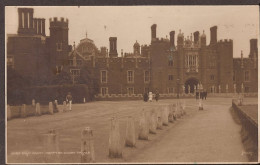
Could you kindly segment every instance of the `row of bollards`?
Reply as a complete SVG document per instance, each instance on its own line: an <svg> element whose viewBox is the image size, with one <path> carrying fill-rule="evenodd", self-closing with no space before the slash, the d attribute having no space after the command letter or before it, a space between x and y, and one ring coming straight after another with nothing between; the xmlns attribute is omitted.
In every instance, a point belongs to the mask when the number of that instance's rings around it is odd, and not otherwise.
<svg viewBox="0 0 260 165"><path fill-rule="evenodd" d="M150 111L145 111L144 108L141 112L138 127L138 136L137 136L139 140L148 140L149 138L149 133L152 134L156 134L156 130L159 129L163 129L163 126L168 126L170 121L172 123L179 118L184 115L185 115L185 104L177 102L176 105L176 109L173 109L174 105L170 105L161 107L157 109L158 110L153 109ZM121 158L122 156L122 152L123 148L120 143L120 134L119 125L117 117L113 117L111 120L111 127L109 139L109 157L114 158ZM125 147L135 147L136 145L136 135L134 122L134 118L130 115L127 119L126 130Z"/></svg>
<svg viewBox="0 0 260 165"><path fill-rule="evenodd" d="M185 114L184 110L186 105L180 104L179 101L176 105L175 109L173 104L161 107L147 111L143 109L141 112L140 118L139 120L137 136L139 140L149 140L149 134L157 134L156 129L163 129L163 126L166 126L173 122ZM81 135L81 149L80 151L81 163L91 163L95 162L94 140L93 131L90 127L87 127L82 130ZM119 121L117 115L111 118L109 140L109 157L114 158L120 158L123 156L122 151L123 151L123 147L120 142L121 141L119 125ZM60 162L60 154L52 154L55 153L59 153L59 141L57 132L55 130L51 130L46 134L44 134L44 145L45 157L45 162L48 163ZM127 116L126 127L126 134L124 146L128 147L136 147L136 138L135 119L131 116ZM38 103L36 103L36 107L40 108ZM48 105L51 106L51 104Z"/></svg>

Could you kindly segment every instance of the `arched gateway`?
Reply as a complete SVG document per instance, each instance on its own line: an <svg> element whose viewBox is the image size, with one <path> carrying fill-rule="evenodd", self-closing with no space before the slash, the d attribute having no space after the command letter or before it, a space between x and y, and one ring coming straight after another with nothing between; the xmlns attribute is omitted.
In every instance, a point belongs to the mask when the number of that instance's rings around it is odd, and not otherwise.
<svg viewBox="0 0 260 165"><path fill-rule="evenodd" d="M190 78L186 80L185 85L185 93L188 93L188 89L190 86L190 93L194 93L194 86L197 86L199 82L196 78Z"/></svg>

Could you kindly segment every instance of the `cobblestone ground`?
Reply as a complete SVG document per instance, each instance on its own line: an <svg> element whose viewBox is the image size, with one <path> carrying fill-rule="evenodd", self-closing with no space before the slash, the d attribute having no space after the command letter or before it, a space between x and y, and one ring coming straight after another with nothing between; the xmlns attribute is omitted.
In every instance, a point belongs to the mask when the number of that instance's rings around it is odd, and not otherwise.
<svg viewBox="0 0 260 165"><path fill-rule="evenodd" d="M247 161L246 155L244 154L239 132L241 127L234 122L229 111L232 98L208 98L204 103L204 111L198 111L198 102L194 99L185 99L187 115L169 126L164 126L163 130L158 130L156 135L149 135L149 141L137 140L136 148L129 148L123 147L123 158L119 159L112 159L108 158L108 140L110 128L110 120L114 113L117 113L119 117L120 133L122 147L125 139L126 118L130 115L135 118L136 131L140 114L142 108L149 109L154 108L158 105L163 105L176 102L176 99L168 100L161 100L158 102L146 103L142 101L121 101L117 102L109 101L104 101L73 105L73 112L58 113L53 115L45 115L38 117L30 117L10 120L7 124L7 154L9 163L22 162L35 162L44 163L43 156L32 154L43 151L43 134L47 132L51 129L55 129L59 136L59 151L66 154L61 154L59 158L55 162L80 163L80 155L75 153L80 151L81 136L81 132L86 126L90 126L93 130L96 162L213 162L231 162L243 162ZM255 98L250 98L250 100L258 100ZM20 154L28 152L25 155Z"/></svg>

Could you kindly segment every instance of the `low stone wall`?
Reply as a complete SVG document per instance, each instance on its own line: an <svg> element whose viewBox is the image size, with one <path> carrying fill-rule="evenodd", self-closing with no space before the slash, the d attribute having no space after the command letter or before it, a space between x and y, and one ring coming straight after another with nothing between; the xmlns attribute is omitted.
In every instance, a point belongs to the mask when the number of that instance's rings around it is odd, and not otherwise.
<svg viewBox="0 0 260 165"><path fill-rule="evenodd" d="M242 126L241 134L242 142L246 151L246 155L248 156L250 162L251 161L257 161L258 159L258 121L256 121L246 113L243 111L246 111L242 109L243 103L243 101L242 101L234 99L232 101L232 107L235 113L238 115L240 122Z"/></svg>
<svg viewBox="0 0 260 165"><path fill-rule="evenodd" d="M37 104L39 104L39 111L41 112L37 112L36 103L35 105L26 105L24 104L20 106L11 106L7 105L6 112L7 116L7 120L13 119L16 118L25 118L31 116L37 116L47 114L51 114L49 105L40 105L38 102ZM58 111L53 111L56 112Z"/></svg>

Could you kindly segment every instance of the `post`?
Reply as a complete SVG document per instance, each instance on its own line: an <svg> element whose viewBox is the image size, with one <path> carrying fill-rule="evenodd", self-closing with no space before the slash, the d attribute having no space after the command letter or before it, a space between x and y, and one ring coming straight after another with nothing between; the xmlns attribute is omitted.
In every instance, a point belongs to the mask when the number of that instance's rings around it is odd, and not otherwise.
<svg viewBox="0 0 260 165"><path fill-rule="evenodd" d="M21 117L24 118L27 116L26 111L26 106L27 105L23 104L21 110Z"/></svg>
<svg viewBox="0 0 260 165"><path fill-rule="evenodd" d="M48 133L43 135L44 137L44 143L43 141L44 147L44 153L45 163L56 163L60 162L60 155L58 154L59 150L59 144L58 137L55 130L50 130Z"/></svg>
<svg viewBox="0 0 260 165"><path fill-rule="evenodd" d="M150 119L149 122L149 133L154 134L156 134L157 122L157 115L154 109L153 109L151 113Z"/></svg>
<svg viewBox="0 0 260 165"><path fill-rule="evenodd" d="M148 136L149 130L147 123L148 125L144 110L142 110L142 112L139 123L139 132L138 139L143 140L148 140Z"/></svg>
<svg viewBox="0 0 260 165"><path fill-rule="evenodd" d="M81 135L81 163L88 163L95 162L94 144L93 133L92 129L90 127L86 127L86 128L82 130Z"/></svg>
<svg viewBox="0 0 260 165"><path fill-rule="evenodd" d="M84 104L86 101L85 96L83 99Z"/></svg>
<svg viewBox="0 0 260 165"><path fill-rule="evenodd" d="M41 115L40 104L41 103L36 103L36 115L39 116Z"/></svg>
<svg viewBox="0 0 260 165"><path fill-rule="evenodd" d="M52 116L53 112L53 106L52 102L49 102L49 112Z"/></svg>
<svg viewBox="0 0 260 165"><path fill-rule="evenodd" d="M120 138L119 125L118 121L116 117L113 117L111 120L111 127L109 141L109 157L116 158L121 158L122 156L122 148L120 142Z"/></svg>
<svg viewBox="0 0 260 165"><path fill-rule="evenodd" d="M35 99L33 99L32 102L32 106L35 106Z"/></svg>
<svg viewBox="0 0 260 165"><path fill-rule="evenodd" d="M163 125L168 126L168 107L164 106L162 109L162 119Z"/></svg>
<svg viewBox="0 0 260 165"><path fill-rule="evenodd" d="M132 116L129 116L127 120L126 133L126 135L125 146L130 147L134 147L136 143L135 135L135 131L134 120Z"/></svg>
<svg viewBox="0 0 260 165"><path fill-rule="evenodd" d="M11 118L11 109L9 105L7 105L7 120L10 120Z"/></svg>
<svg viewBox="0 0 260 165"><path fill-rule="evenodd" d="M66 101L63 102L63 107L62 112L65 112L67 109Z"/></svg>

